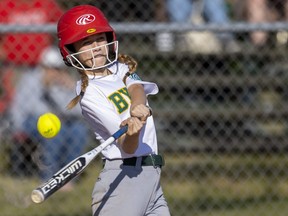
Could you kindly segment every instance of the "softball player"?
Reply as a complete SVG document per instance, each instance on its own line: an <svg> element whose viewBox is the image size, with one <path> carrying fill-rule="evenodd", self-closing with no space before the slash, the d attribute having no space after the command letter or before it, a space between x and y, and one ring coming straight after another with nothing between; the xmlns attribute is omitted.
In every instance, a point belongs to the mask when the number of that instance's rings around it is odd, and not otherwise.
<svg viewBox="0 0 288 216"><path fill-rule="evenodd" d="M161 167L165 164L163 158L158 154L156 134L151 110L148 105L147 96L151 94L157 94L159 88L154 83L142 81L135 72L137 64L131 57L118 54L118 43L114 31L103 14L98 8L88 5L81 5L68 10L60 19L57 27L59 42L59 47L65 63L76 68L80 74L81 78L76 87L77 96L68 104L68 109L72 108L79 102L82 109L82 113L93 129L97 139L103 142L122 126L128 125L128 132L111 145L102 151L104 164L104 168L100 174L94 188L92 196L92 208L94 216L99 215L112 216L116 215L135 216L153 215L164 216L170 215L160 184Z"/></svg>

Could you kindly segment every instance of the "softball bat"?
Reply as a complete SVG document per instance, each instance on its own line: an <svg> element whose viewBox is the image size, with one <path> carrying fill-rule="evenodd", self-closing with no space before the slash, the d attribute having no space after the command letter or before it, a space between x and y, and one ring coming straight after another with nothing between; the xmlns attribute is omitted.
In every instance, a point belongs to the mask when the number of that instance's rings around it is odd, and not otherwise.
<svg viewBox="0 0 288 216"><path fill-rule="evenodd" d="M104 142L95 148L71 161L71 162L61 169L55 174L50 179L40 186L34 190L33 190L31 194L31 198L34 203L41 203L46 200L46 199L57 191L67 183L80 174L98 154L105 148L112 143L117 139L127 132L128 126L122 127Z"/></svg>

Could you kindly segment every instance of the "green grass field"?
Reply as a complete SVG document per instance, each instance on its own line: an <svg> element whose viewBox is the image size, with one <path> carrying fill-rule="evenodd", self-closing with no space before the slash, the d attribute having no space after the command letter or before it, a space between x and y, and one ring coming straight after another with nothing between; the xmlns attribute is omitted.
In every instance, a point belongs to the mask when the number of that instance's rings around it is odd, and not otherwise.
<svg viewBox="0 0 288 216"><path fill-rule="evenodd" d="M202 216L238 216L242 215L249 216L259 215L264 216L286 216L288 211L288 159L283 155L202 155L183 154L181 155L166 155L166 165L163 169L162 182L163 188L173 216L189 216L193 215ZM30 200L30 194L33 189L38 186L39 180L32 178L26 178L16 179L2 172L0 180L0 194L1 216L41 216L39 215L48 216L87 216L91 215L90 203L91 201L91 194L94 183L100 169L99 160L95 160L80 177L76 187L72 192L57 192L42 204L32 204Z"/></svg>

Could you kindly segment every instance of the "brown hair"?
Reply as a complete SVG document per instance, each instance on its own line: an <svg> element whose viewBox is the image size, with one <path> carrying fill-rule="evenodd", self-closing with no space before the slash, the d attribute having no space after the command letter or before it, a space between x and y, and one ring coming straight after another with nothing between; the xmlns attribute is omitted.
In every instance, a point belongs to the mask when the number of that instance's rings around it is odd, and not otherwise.
<svg viewBox="0 0 288 216"><path fill-rule="evenodd" d="M80 100L83 96L85 92L88 85L88 77L85 72L84 70L78 70L79 74L80 72L81 80L81 91L79 95L78 95L70 101L66 108L69 110L75 107ZM130 56L128 55L123 54L119 54L118 59L119 62L122 63L126 64L128 66L129 70L125 75L123 79L124 84L126 82L126 78L131 74L135 72L138 64L136 60Z"/></svg>

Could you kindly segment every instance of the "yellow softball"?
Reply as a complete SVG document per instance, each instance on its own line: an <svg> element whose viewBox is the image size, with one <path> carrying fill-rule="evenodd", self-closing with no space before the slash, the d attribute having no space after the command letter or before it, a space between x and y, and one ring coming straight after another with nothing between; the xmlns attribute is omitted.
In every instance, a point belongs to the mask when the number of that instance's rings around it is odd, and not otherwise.
<svg viewBox="0 0 288 216"><path fill-rule="evenodd" d="M55 114L51 113L45 113L38 118L37 127L38 130L41 135L46 138L52 138L56 136L59 132L61 128L61 122L60 120Z"/></svg>

